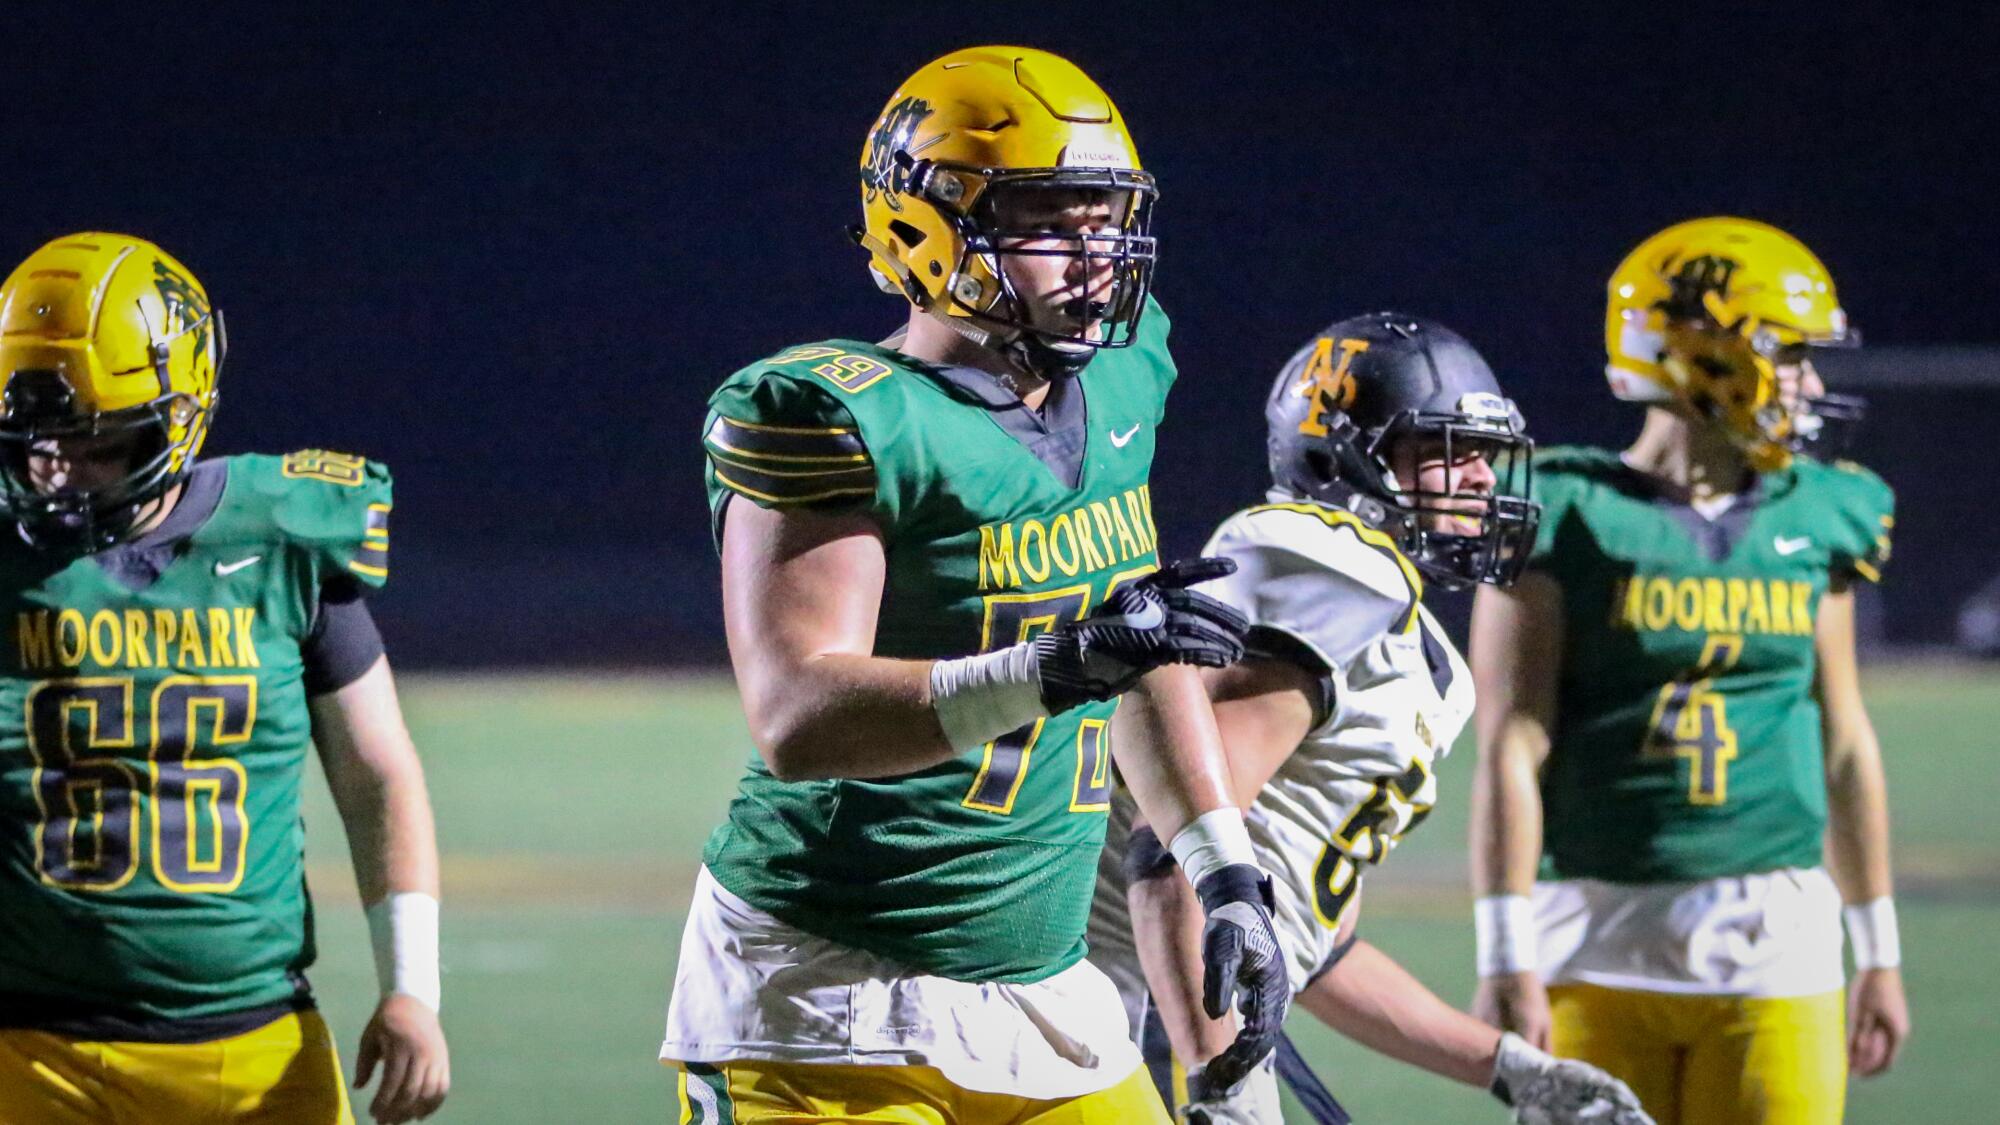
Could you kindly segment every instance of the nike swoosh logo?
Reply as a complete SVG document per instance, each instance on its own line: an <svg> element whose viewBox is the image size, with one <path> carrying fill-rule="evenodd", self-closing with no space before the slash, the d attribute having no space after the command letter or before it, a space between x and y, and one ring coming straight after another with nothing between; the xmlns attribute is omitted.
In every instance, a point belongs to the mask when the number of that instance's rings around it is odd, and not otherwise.
<svg viewBox="0 0 2000 1125"><path fill-rule="evenodd" d="M1135 423L1122 434L1115 431L1108 432L1111 442L1115 448L1122 448L1127 445L1142 425Z"/></svg>
<svg viewBox="0 0 2000 1125"><path fill-rule="evenodd" d="M230 563L224 563L218 560L214 565L214 574L218 577L227 576L261 561L262 555L256 555Z"/></svg>
<svg viewBox="0 0 2000 1125"><path fill-rule="evenodd" d="M1809 548L1812 544L1811 537L1799 537L1794 539L1780 536L1774 539L1773 544L1774 550L1782 556L1788 556Z"/></svg>

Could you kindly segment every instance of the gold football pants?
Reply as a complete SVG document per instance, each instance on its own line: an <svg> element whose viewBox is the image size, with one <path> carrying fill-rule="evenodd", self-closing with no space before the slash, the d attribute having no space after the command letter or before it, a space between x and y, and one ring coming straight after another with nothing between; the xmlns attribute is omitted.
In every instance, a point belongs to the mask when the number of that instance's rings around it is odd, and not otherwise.
<svg viewBox="0 0 2000 1125"><path fill-rule="evenodd" d="M1671 994L1576 984L1550 986L1554 1053L1598 1065L1627 1083L1659 1125L1822 1125L1842 1120L1846 1069L1843 992L1839 990L1805 997L1765 998Z"/></svg>
<svg viewBox="0 0 2000 1125"><path fill-rule="evenodd" d="M765 1125L858 1122L904 1125L1168 1125L1171 1121L1143 1066L1112 1088L1074 1098L1046 1100L965 1090L949 1082L935 1068L916 1066L810 1064L742 1061L712 1065L676 1063L680 1125Z"/></svg>
<svg viewBox="0 0 2000 1125"><path fill-rule="evenodd" d="M252 1031L208 1042L181 1044L87 1041L43 1032L0 1029L0 1125L354 1125L341 1068L329 1031L318 1012L308 1011L284 1016Z"/></svg>

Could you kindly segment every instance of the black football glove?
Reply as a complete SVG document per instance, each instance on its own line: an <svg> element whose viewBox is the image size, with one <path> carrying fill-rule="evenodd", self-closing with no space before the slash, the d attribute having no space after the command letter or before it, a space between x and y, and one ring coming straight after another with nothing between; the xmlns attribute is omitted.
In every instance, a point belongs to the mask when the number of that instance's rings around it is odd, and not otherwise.
<svg viewBox="0 0 2000 1125"><path fill-rule="evenodd" d="M1201 948L1204 971L1203 1007L1211 1019L1221 1019L1234 1006L1240 1006L1241 1026L1233 1043L1201 1068L1209 1087L1226 1092L1247 1077L1275 1045L1282 1030L1291 994L1288 975L1271 916L1273 893L1269 877L1251 864L1232 864L1208 874L1195 889L1206 916Z"/></svg>
<svg viewBox="0 0 2000 1125"><path fill-rule="evenodd" d="M1110 699L1125 692L1145 673L1170 662L1222 668L1242 658L1247 619L1232 607L1186 587L1234 573L1235 562L1221 558L1199 558L1175 563L1122 585L1091 615L1038 636L1033 643L1042 702L1053 715L1091 701Z"/></svg>

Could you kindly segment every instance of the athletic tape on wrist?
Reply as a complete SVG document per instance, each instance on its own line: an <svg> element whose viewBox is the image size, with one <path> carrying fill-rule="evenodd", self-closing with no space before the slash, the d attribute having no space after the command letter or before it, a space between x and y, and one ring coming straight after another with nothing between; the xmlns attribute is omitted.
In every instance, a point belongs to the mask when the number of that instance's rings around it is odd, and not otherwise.
<svg viewBox="0 0 2000 1125"><path fill-rule="evenodd" d="M409 995L436 1011L441 1010L441 988L439 954L439 900L421 892L395 892L366 910L378 980L383 996L396 991Z"/></svg>
<svg viewBox="0 0 2000 1125"><path fill-rule="evenodd" d="M1190 884L1198 887L1209 874L1233 864L1257 865L1241 810L1231 806L1203 813L1177 833L1169 846Z"/></svg>
<svg viewBox="0 0 2000 1125"><path fill-rule="evenodd" d="M1900 939L1897 918L1892 897L1885 896L1861 905L1849 905L1842 910L1845 926L1857 970L1896 968L1900 966Z"/></svg>
<svg viewBox="0 0 2000 1125"><path fill-rule="evenodd" d="M1032 644L1024 642L995 652L961 658L934 661L930 674L931 704L948 743L956 751L975 749L1049 714L1041 699L1040 684Z"/></svg>
<svg viewBox="0 0 2000 1125"><path fill-rule="evenodd" d="M1507 894L1481 897L1475 903L1476 971L1481 978L1532 970L1537 966L1536 946L1537 930L1531 901L1527 896Z"/></svg>

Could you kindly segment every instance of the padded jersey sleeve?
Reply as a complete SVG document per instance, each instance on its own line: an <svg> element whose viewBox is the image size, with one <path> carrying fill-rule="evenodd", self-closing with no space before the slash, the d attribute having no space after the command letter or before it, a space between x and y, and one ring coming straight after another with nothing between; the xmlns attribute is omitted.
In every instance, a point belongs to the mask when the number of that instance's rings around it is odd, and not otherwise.
<svg viewBox="0 0 2000 1125"><path fill-rule="evenodd" d="M1852 461L1838 461L1825 468L1835 496L1834 522L1835 526L1831 565L1834 574L1841 579L1857 579L1878 584L1891 553L1895 502L1894 491L1879 475Z"/></svg>
<svg viewBox="0 0 2000 1125"><path fill-rule="evenodd" d="M1254 633L1264 631L1290 638L1329 670L1341 670L1370 645L1387 633L1415 629L1422 585L1414 569L1385 534L1348 513L1306 503L1266 505L1239 513L1219 527L1203 553L1231 558L1239 567L1233 575L1202 585L1201 590L1236 607L1249 618Z"/></svg>
<svg viewBox="0 0 2000 1125"><path fill-rule="evenodd" d="M393 483L388 467L360 456L324 450L304 450L285 455L278 464L283 493L273 512L278 528L285 538L308 553L316 590L345 584L354 586L364 593L384 586L389 576L389 524L393 503Z"/></svg>
<svg viewBox="0 0 2000 1125"><path fill-rule="evenodd" d="M726 505L734 497L743 497L764 508L839 507L869 502L876 494L877 476L875 465L852 414L823 388L778 372L765 372L755 377L732 379L711 397L703 438L713 535L719 548Z"/></svg>

